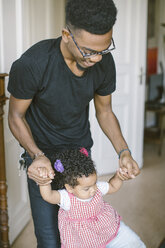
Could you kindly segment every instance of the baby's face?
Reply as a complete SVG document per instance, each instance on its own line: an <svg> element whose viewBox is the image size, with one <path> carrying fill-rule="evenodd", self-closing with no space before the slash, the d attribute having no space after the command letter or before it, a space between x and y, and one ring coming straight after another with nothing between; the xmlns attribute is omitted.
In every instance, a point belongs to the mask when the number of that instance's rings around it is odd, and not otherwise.
<svg viewBox="0 0 165 248"><path fill-rule="evenodd" d="M79 184L73 188L72 187L72 192L77 198L84 199L88 199L94 196L96 192L97 188L96 181L97 183L97 176L95 173L88 176L89 177L84 176L80 178L77 179L79 180L77 180Z"/></svg>

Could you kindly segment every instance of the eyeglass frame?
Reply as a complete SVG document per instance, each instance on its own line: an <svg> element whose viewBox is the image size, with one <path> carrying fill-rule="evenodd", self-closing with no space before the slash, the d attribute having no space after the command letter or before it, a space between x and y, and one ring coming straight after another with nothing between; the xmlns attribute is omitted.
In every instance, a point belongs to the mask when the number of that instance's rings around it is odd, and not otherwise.
<svg viewBox="0 0 165 248"><path fill-rule="evenodd" d="M113 37L112 37L111 41L112 41L110 45L107 49L104 50L99 52L91 49L92 52L93 50L93 53L85 53L81 50L76 41L71 31L67 25L67 28L69 32L74 43L83 57L84 58L88 58L98 55L104 55L109 53L116 48ZM113 45L113 48L110 48L111 45Z"/></svg>

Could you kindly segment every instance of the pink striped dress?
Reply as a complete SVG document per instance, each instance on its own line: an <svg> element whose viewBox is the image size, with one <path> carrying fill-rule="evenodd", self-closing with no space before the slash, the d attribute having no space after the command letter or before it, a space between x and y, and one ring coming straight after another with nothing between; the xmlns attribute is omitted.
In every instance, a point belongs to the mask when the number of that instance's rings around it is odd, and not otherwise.
<svg viewBox="0 0 165 248"><path fill-rule="evenodd" d="M58 217L59 219L59 226L62 248L104 248L117 234L120 224L120 217L116 211L107 203L103 201L102 194L98 188L95 195L90 202L83 202L79 200L73 195L69 193L71 204L70 210L66 211L60 208Z"/></svg>

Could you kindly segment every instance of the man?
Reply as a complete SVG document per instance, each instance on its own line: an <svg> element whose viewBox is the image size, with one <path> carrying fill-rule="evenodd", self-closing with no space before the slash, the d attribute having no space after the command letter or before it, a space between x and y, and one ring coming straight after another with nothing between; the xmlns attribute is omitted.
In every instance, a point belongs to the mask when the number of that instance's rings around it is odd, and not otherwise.
<svg viewBox="0 0 165 248"><path fill-rule="evenodd" d="M62 36L57 39L45 40L38 43L33 46L21 56L22 57L13 63L10 74L8 89L11 94L9 110L9 125L13 134L19 142L25 149L24 159L28 168L28 183L31 206L38 246L40 248L54 248L60 246L57 221L58 207L47 203L41 198L37 184L43 185L51 182L54 177L54 173L51 164L53 160L53 154L58 150L77 147L84 147L89 150L93 144L90 131L90 126L88 118L89 108L89 102L94 99L97 119L101 128L112 143L119 156L119 161L120 165L125 171L124 177L128 179L132 178L139 174L139 167L133 159L121 132L118 121L112 110L111 103L111 94L115 91L116 75L115 66L111 52L115 47L113 36L113 26L116 20L117 10L112 0L68 0L66 8L66 26L62 31ZM44 178L39 173L38 167L46 167L49 173L49 177Z"/></svg>

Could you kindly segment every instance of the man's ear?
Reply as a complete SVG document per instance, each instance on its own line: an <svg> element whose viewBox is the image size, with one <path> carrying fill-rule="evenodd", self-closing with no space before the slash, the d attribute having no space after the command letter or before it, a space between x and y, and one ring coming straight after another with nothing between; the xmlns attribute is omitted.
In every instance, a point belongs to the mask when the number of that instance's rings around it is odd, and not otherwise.
<svg viewBox="0 0 165 248"><path fill-rule="evenodd" d="M62 38L65 43L68 43L70 36L69 31L65 28L63 28L62 31Z"/></svg>
<svg viewBox="0 0 165 248"><path fill-rule="evenodd" d="M70 193L73 193L73 187L68 184L65 184L65 186L66 190Z"/></svg>

